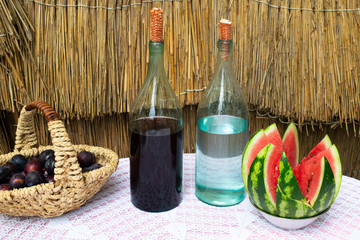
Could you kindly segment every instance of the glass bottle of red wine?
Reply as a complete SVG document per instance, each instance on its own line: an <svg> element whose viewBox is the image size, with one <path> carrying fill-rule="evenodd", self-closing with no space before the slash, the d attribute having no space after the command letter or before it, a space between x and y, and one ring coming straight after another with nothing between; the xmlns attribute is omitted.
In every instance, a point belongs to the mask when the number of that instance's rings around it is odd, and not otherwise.
<svg viewBox="0 0 360 240"><path fill-rule="evenodd" d="M183 144L183 125L182 110L178 99L169 83L165 73L164 64L164 43L162 39L162 10L154 7L151 11L151 39L149 45L149 60L147 76L142 87L133 103L130 115L130 129L131 133L130 148L130 174L131 200L134 206L142 210L150 212L160 212L169 210L178 206L182 200Z"/></svg>
<svg viewBox="0 0 360 240"><path fill-rule="evenodd" d="M236 204L242 201L245 196L245 192L241 174L242 155L249 138L248 117L249 119L247 104L243 93L237 81L233 65L231 31L231 22L224 19L220 21L220 38L218 41L218 57L213 77L204 94L199 104L197 113L196 134L196 161L195 180L196 184L195 188L196 196L202 201L211 205L220 206L228 206Z"/></svg>

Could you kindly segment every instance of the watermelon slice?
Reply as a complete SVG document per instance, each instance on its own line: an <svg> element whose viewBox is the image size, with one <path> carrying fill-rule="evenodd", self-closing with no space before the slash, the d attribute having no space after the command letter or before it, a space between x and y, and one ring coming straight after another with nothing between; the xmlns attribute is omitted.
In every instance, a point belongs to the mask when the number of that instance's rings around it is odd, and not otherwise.
<svg viewBox="0 0 360 240"><path fill-rule="evenodd" d="M294 169L299 162L299 146L298 133L296 127L294 123L291 123L288 127L284 134L282 141L283 143L283 149L287 157L289 163L292 169Z"/></svg>
<svg viewBox="0 0 360 240"><path fill-rule="evenodd" d="M265 131L261 129L253 135L253 136L249 141L246 146L243 154L242 165L242 174L243 182L247 191L247 186L248 174L251 166L255 158L260 151L266 146L270 143L281 148L277 151L280 151L279 158L280 158L282 150L282 144L282 140L275 123L265 129ZM274 155L274 160L276 157Z"/></svg>
<svg viewBox="0 0 360 240"><path fill-rule="evenodd" d="M300 187L301 191L308 201L313 204L316 197L317 191L319 191L319 185L318 181L320 181L322 168L324 167L322 162L324 157L326 158L331 168L335 183L335 198L339 191L341 183L342 173L341 164L339 154L337 149L335 145L332 145L331 147L319 153L313 157L309 159L305 157L300 164L294 170L294 174Z"/></svg>
<svg viewBox="0 0 360 240"><path fill-rule="evenodd" d="M301 218L305 216L309 217L317 214L317 212L308 204L297 183L297 181L290 166L285 153L283 153L279 165L280 173L281 173L278 179L278 183L276 187L276 196L277 212L279 216L290 218Z"/></svg>
<svg viewBox="0 0 360 240"><path fill-rule="evenodd" d="M279 175L280 175L279 166L280 160L282 153L283 149L283 145L282 140L275 123L265 129L265 133L267 137L272 145L268 149L264 164L264 168L265 186L266 192L270 197L270 199L274 206L276 206L276 187Z"/></svg>
<svg viewBox="0 0 360 240"><path fill-rule="evenodd" d="M269 144L261 150L257 155L254 160L250 168L248 179L247 184L248 182L248 188L247 190L250 197L257 207L262 210L272 214L276 212L276 207L270 199L270 197L267 193L265 185L264 170L264 164L266 156L268 152L268 148L273 145Z"/></svg>
<svg viewBox="0 0 360 240"><path fill-rule="evenodd" d="M242 165L242 176L245 188L248 190L247 184L248 180L248 176L250 168L254 160L257 155L263 148L269 144L269 140L267 138L263 129L261 129L253 135L251 139L248 142L246 146L243 154Z"/></svg>
<svg viewBox="0 0 360 240"><path fill-rule="evenodd" d="M279 165L282 153L282 146L279 147L271 144L268 149L265 160L264 164L264 168L265 188L266 192L270 197L270 199L274 206L276 206L276 186L278 182L278 179L280 174Z"/></svg>
<svg viewBox="0 0 360 240"><path fill-rule="evenodd" d="M332 145L331 141L328 135L326 135L313 149L309 152L307 156L302 159L301 162L308 160L313 157L317 155L319 153L331 147Z"/></svg>

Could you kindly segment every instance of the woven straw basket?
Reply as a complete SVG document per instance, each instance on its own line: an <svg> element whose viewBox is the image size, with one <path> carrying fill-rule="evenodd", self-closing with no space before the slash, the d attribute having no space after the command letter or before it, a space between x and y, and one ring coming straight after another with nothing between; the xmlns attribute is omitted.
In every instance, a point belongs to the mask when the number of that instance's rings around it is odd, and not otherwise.
<svg viewBox="0 0 360 240"><path fill-rule="evenodd" d="M21 154L27 157L37 156L43 151L47 149L52 149L55 153L55 173L54 177L55 183L46 183L9 191L0 191L0 213L18 216L38 216L47 218L61 215L69 211L77 209L99 191L117 167L119 159L116 153L108 149L84 145L73 145L70 140L67 133L63 122L59 120L58 116L54 109L45 102L41 101L34 101L23 108L20 115L16 133L16 139L14 152L0 156L0 164L2 165L9 161L15 154ZM53 146L42 146L36 147L38 144L33 119L34 109L38 109L43 112L47 120ZM95 154L97 163L102 164L101 168L84 173L77 161L77 154L83 150L89 151Z"/></svg>

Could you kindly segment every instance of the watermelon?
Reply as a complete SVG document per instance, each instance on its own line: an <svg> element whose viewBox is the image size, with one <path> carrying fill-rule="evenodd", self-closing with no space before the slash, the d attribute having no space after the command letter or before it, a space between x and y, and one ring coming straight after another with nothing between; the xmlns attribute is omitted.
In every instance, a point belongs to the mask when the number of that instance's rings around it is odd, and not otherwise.
<svg viewBox="0 0 360 240"><path fill-rule="evenodd" d="M245 188L247 189L247 185L248 175L250 168L255 158L260 151L266 146L270 143L271 143L277 146L282 146L282 141L280 135L276 126L276 124L273 124L264 130L260 130L254 134L247 144L244 151L243 155L242 164L242 176Z"/></svg>
<svg viewBox="0 0 360 240"><path fill-rule="evenodd" d="M299 165L299 145L297 129L293 123L290 124L281 140L275 124L269 126L267 129L258 131L250 141L246 147L243 157L243 179L251 202L260 209L268 213L279 216L289 218L302 218L316 215L324 211L330 207L339 192L342 175L340 157L335 145L331 145L330 138L326 135L317 146L312 149L307 156L305 156Z"/></svg>
<svg viewBox="0 0 360 240"><path fill-rule="evenodd" d="M282 141L283 143L283 149L286 155L290 165L293 170L299 162L299 145L298 134L297 129L294 123L291 123L288 127L284 134Z"/></svg>

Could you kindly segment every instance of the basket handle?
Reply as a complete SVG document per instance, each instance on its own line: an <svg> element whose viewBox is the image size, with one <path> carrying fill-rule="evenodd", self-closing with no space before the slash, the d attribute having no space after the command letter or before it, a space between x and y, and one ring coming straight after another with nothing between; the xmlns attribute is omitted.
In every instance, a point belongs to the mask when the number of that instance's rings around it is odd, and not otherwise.
<svg viewBox="0 0 360 240"><path fill-rule="evenodd" d="M21 111L16 132L15 147L15 151L19 151L22 149L27 149L34 148L38 145L33 118L34 112L31 110L37 109L41 110L44 114L48 122L48 129L50 133L56 160L55 167L55 174L54 178L55 182L64 180L68 186L74 183L79 187L79 183L83 181L81 169L77 161L77 155L68 135L65 126L54 109L47 103L43 101L34 101L24 106Z"/></svg>

